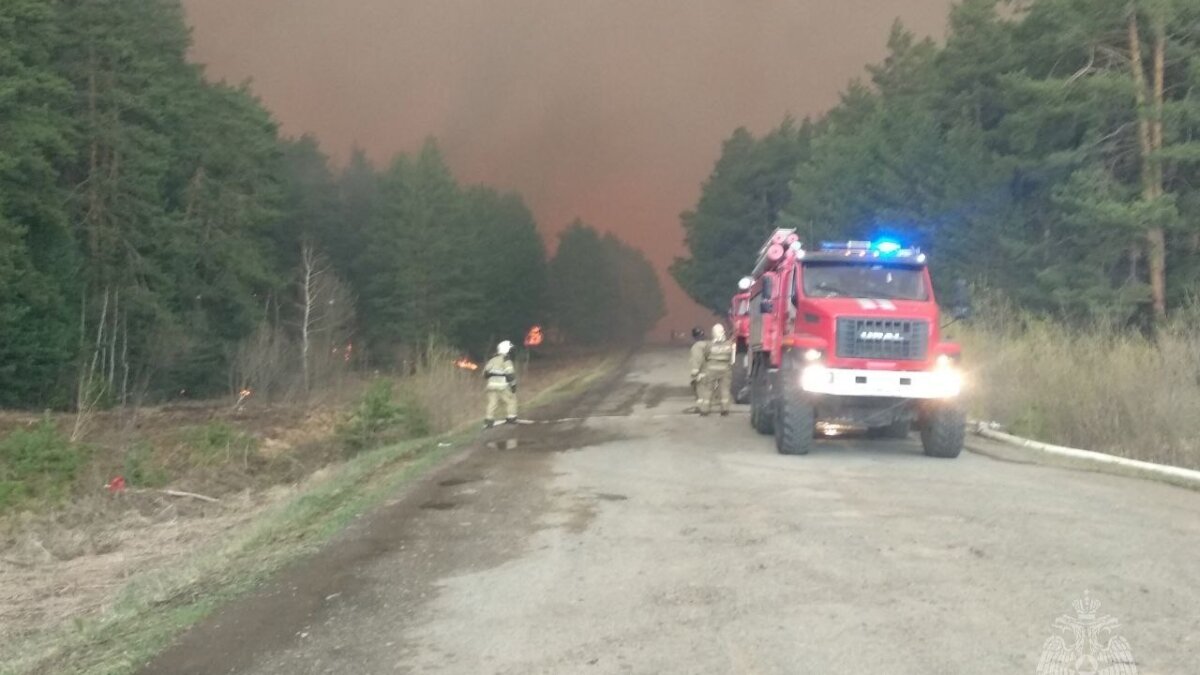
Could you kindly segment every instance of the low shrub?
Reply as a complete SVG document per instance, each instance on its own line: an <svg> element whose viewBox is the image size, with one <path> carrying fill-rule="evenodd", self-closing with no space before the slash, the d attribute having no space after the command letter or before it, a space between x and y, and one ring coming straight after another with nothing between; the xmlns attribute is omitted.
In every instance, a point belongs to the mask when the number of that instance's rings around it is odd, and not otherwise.
<svg viewBox="0 0 1200 675"><path fill-rule="evenodd" d="M170 479L168 472L156 462L152 446L144 442L140 442L132 445L126 449L123 461L123 476L130 484L140 487L161 487L167 484Z"/></svg>
<svg viewBox="0 0 1200 675"><path fill-rule="evenodd" d="M396 401L393 383L386 379L377 379L370 386L361 400L337 428L337 434L347 452L352 454L383 444L430 434L432 430L427 412L417 402L413 396L407 394Z"/></svg>
<svg viewBox="0 0 1200 675"><path fill-rule="evenodd" d="M17 506L29 500L57 501L67 495L85 458L83 449L65 437L50 419L45 419L28 429L17 429L0 441L0 511Z"/></svg>

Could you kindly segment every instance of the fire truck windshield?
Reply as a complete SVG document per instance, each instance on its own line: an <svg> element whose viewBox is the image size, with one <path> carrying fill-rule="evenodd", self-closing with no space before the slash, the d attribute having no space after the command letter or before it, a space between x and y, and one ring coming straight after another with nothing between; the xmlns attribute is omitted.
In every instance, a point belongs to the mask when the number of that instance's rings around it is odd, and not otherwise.
<svg viewBox="0 0 1200 675"><path fill-rule="evenodd" d="M922 301L928 300L929 295L922 269L918 267L871 262L843 261L811 261L804 264L803 273L803 288L805 296L816 298L838 297Z"/></svg>

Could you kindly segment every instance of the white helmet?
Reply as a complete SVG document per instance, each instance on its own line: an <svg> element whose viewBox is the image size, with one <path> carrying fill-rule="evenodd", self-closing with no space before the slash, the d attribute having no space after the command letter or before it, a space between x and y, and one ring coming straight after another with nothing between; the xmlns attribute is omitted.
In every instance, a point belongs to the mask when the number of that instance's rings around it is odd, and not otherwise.
<svg viewBox="0 0 1200 675"><path fill-rule="evenodd" d="M497 347L497 353L502 356L506 356L512 351L513 347L512 342L505 340L500 343Z"/></svg>
<svg viewBox="0 0 1200 675"><path fill-rule="evenodd" d="M718 323L713 326L711 334L714 341L722 341L726 339L726 334L724 325Z"/></svg>

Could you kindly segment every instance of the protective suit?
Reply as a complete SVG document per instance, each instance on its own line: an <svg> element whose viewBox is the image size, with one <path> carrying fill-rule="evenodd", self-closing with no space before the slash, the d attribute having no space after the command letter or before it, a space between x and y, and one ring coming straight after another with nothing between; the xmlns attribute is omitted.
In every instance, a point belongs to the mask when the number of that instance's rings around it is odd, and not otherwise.
<svg viewBox="0 0 1200 675"><path fill-rule="evenodd" d="M700 388L703 397L699 405L701 417L710 414L714 398L719 405L722 416L728 415L731 403L731 385L733 364L736 357L736 344L727 338L724 325L718 324L713 327L711 339L704 351L703 384Z"/></svg>
<svg viewBox="0 0 1200 675"><path fill-rule="evenodd" d="M689 362L690 382L696 401L695 409L690 412L700 412L703 397L700 390L703 386L704 374L705 352L708 343L704 340L704 332L699 328L694 328L692 332L693 344L690 350Z"/></svg>
<svg viewBox="0 0 1200 675"><path fill-rule="evenodd" d="M513 347L512 342L504 341L497 346L497 353L485 364L484 371L486 382L487 405L485 415L485 428L491 428L495 423L501 406L503 405L507 423L516 423L518 411L516 371L510 355Z"/></svg>

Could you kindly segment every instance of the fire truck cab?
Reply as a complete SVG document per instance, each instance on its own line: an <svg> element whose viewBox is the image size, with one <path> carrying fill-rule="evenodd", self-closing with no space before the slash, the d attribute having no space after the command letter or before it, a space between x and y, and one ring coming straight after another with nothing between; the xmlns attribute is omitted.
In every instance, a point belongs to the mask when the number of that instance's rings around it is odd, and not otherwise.
<svg viewBox="0 0 1200 675"><path fill-rule="evenodd" d="M960 346L941 340L938 309L924 253L892 241L826 243L816 250L806 250L793 230L777 230L763 248L753 274L742 281L750 291L748 350L752 426L761 433L774 434L778 451L784 454L807 454L817 435L835 435L854 428L891 438L905 438L916 422L926 455L955 458L962 450L966 418L958 399L963 383L959 368Z"/></svg>

